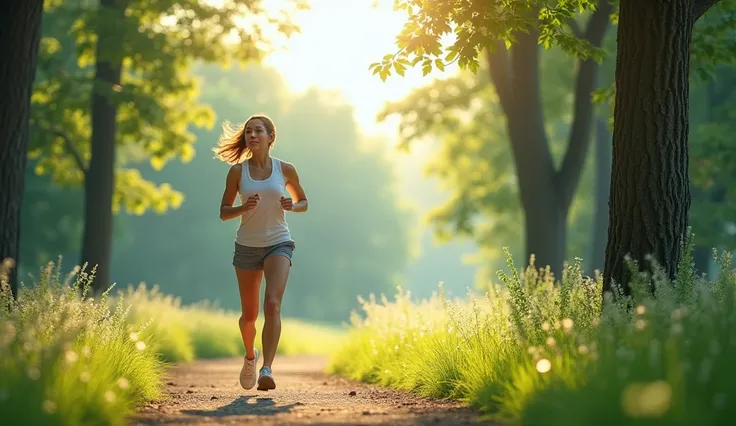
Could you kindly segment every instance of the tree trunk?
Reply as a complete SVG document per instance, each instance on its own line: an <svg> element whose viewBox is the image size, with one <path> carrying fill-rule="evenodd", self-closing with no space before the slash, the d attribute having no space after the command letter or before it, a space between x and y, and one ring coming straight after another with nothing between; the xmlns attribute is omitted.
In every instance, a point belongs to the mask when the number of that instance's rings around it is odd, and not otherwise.
<svg viewBox="0 0 736 426"><path fill-rule="evenodd" d="M115 185L116 127L117 106L113 98L115 91L121 90L120 83L122 72L122 41L118 29L122 26L114 24L124 19L125 6L122 0L100 0L100 24L97 28L98 38L96 49L96 64L95 87L91 101L92 132L91 141L91 156L85 179L85 221L83 234L82 263L87 263L89 268L96 267L93 289L97 294L108 287L111 256L113 224L112 199Z"/></svg>
<svg viewBox="0 0 736 426"><path fill-rule="evenodd" d="M11 286L12 295L17 298L18 284L21 209L24 187L24 176L29 135L30 100L35 76L43 11L43 0L5 0L0 7L0 225L0 262L10 258L15 265L9 272L7 278Z"/></svg>
<svg viewBox="0 0 736 426"><path fill-rule="evenodd" d="M535 267L549 267L556 273L561 271L566 245L560 243L560 236L564 242L564 232L560 235L560 229L565 229L565 214L560 223L558 219L560 210L557 206L562 200L555 184L555 171L544 125L545 121L543 113L539 73L539 47L537 41L538 34L531 30L529 34L519 34L517 43L511 50L510 62L513 78L513 96L507 100L507 118L509 138L516 167L521 201L525 217L525 237L526 263L533 254L535 258Z"/></svg>
<svg viewBox="0 0 736 426"><path fill-rule="evenodd" d="M525 245L527 257L524 261L529 262L529 256L534 254L534 264L536 268L544 268L549 266L556 278L560 279L565 258L567 237L567 208L562 206L559 197L549 196L550 192L543 194L546 189L542 186L535 188L529 188L529 192L532 199L531 205L525 205L524 209L525 219Z"/></svg>
<svg viewBox="0 0 736 426"><path fill-rule="evenodd" d="M488 56L490 77L498 94L501 106L507 119L507 127L517 174L520 196L525 218L525 237L526 263L533 254L536 267L549 267L557 276L561 275L566 252L567 214L577 188L589 145L592 116L592 94L597 82L598 64L591 59L582 62L576 76L572 124L567 149L559 171L555 168L546 133L540 86L538 30L533 28L529 31L515 34L517 40L508 55L499 44ZM612 9L611 2L601 0L581 36L595 46L600 46L609 24L609 14Z"/></svg>
<svg viewBox="0 0 736 426"><path fill-rule="evenodd" d="M605 254L608 230L609 214L609 208L608 204L610 187L612 147L610 134L606 120L602 118L597 118L595 128L595 177L593 229L591 247L591 252L588 269L591 276L596 269L602 271L605 263Z"/></svg>
<svg viewBox="0 0 736 426"><path fill-rule="evenodd" d="M668 276L674 278L680 257L680 245L687 232L689 207L691 203L688 172L689 46L695 15L689 0L621 0L618 30L618 47L615 77L617 86L614 117L612 174L610 190L610 216L604 275L604 292L612 290L611 281L621 286L626 294L630 294L629 281L630 275L623 258L628 255L641 267L648 268L649 262L645 260L648 254L661 265Z"/></svg>

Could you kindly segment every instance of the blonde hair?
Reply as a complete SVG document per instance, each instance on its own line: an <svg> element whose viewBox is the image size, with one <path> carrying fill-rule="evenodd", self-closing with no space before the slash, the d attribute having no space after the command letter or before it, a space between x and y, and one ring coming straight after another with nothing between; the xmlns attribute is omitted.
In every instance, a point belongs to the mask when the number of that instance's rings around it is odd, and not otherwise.
<svg viewBox="0 0 736 426"><path fill-rule="evenodd" d="M247 148L245 136L245 129L248 123L254 119L260 119L266 128L268 134L274 138L271 144L275 143L276 137L276 129L272 119L265 114L256 114L251 116L241 125L234 125L228 121L223 122L223 133L220 137L217 145L213 150L215 157L231 165L240 163L251 158L252 154L249 148Z"/></svg>

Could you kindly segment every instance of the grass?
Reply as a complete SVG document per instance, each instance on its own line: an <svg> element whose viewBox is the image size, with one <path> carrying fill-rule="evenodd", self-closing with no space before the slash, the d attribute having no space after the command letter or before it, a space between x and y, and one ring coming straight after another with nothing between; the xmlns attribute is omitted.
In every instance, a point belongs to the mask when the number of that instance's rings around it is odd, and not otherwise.
<svg viewBox="0 0 736 426"><path fill-rule="evenodd" d="M160 398L162 394L163 365L156 354L141 340L131 336L122 299L115 309L110 309L104 294L98 301L83 297L89 288L91 276L80 270L75 283L61 281L60 268L49 265L42 273L34 288L21 289L19 300L14 302L5 281L0 300L0 416L6 424L77 425L82 424L122 425L129 414L141 403Z"/></svg>
<svg viewBox="0 0 736 426"><path fill-rule="evenodd" d="M670 282L654 264L655 275L635 271L631 297L601 297L602 277L588 278L582 274L579 261L567 266L559 282L546 270L538 270L532 266L519 273L507 252L508 273L498 273L502 284L494 284L483 297L470 294L465 301L447 300L441 290L428 300L412 302L409 294L400 291L394 302L372 298L362 303L363 315L354 315L347 341L331 359L329 371L351 378L414 392L424 396L462 400L501 423L511 425L726 425L736 414L736 388L729 385L736 380L736 368L732 361L736 356L736 277L728 253L717 259L721 270L718 278L710 281L693 274L691 240L687 242L675 282ZM629 262L629 270L638 271L635 264Z"/></svg>
<svg viewBox="0 0 736 426"><path fill-rule="evenodd" d="M146 326L149 340L155 349L167 362L187 362L198 359L240 356L244 354L243 345L238 326L238 319L241 313L223 310L206 301L191 305L182 306L180 299L160 292L157 287L148 288L143 283L136 288L128 288L124 296L132 305L130 322L137 327ZM282 318L282 334L279 344L278 353L286 355L293 354L327 354L329 347L339 345L345 335L344 331L336 327L317 325L290 318ZM260 334L264 319L260 314L257 324L256 348L261 349Z"/></svg>
<svg viewBox="0 0 736 426"><path fill-rule="evenodd" d="M64 279L60 263L45 266L32 287L22 288L17 301L12 298L6 281L0 280L0 414L4 424L76 425L81 424L123 425L134 411L146 402L162 399L166 364L204 358L240 356L244 353L238 327L238 314L222 310L206 302L183 307L178 299L142 285L113 295L109 290L96 300L88 296L93 275L77 267ZM283 354L303 354L326 353L328 346L340 344L345 333L336 328L315 325L288 318L283 320L279 352ZM0 266L0 278L4 278L9 264Z"/></svg>

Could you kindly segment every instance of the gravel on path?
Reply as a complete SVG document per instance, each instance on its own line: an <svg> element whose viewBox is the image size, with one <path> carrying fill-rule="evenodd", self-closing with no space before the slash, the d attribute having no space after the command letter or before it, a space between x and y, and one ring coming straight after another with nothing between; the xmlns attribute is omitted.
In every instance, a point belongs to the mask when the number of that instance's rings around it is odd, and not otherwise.
<svg viewBox="0 0 736 426"><path fill-rule="evenodd" d="M242 363L241 359L206 360L170 367L167 382L167 400L145 406L132 418L131 425L210 425L233 424L264 425L366 425L374 424L395 425L459 425L492 424L480 421L476 413L456 402L425 399L408 393L350 381L343 378L324 374L325 358L320 356L280 356L274 361L273 370L277 388L271 391L243 390L238 384L238 376Z"/></svg>

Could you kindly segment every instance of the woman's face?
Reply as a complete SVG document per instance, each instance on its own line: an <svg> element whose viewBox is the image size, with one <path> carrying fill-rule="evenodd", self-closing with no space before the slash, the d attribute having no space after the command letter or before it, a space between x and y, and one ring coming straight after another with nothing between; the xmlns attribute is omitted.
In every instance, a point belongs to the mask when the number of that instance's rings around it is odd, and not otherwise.
<svg viewBox="0 0 736 426"><path fill-rule="evenodd" d="M257 118L253 118L246 124L245 133L246 147L253 152L257 152L263 150L268 150L272 141L272 137L270 136L266 127L262 120Z"/></svg>

